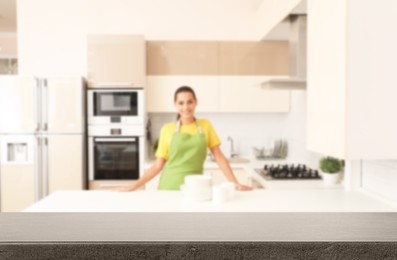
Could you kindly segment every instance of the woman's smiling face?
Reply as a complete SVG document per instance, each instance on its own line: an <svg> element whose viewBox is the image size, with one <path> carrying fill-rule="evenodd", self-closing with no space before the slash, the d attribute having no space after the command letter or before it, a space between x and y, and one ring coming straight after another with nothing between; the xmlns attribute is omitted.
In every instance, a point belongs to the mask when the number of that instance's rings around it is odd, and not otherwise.
<svg viewBox="0 0 397 260"><path fill-rule="evenodd" d="M189 120L193 118L194 117L195 109L197 105L197 102L194 97L192 93L188 92L181 92L177 94L177 95L175 103L175 106L182 120Z"/></svg>

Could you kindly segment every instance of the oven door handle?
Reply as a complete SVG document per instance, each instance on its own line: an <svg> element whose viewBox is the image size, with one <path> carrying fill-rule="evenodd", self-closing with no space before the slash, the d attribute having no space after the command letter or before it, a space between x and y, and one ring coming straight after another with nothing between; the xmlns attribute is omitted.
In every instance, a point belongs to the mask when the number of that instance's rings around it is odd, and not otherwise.
<svg viewBox="0 0 397 260"><path fill-rule="evenodd" d="M125 141L131 142L135 142L136 140L136 138L94 138L95 142L127 142Z"/></svg>

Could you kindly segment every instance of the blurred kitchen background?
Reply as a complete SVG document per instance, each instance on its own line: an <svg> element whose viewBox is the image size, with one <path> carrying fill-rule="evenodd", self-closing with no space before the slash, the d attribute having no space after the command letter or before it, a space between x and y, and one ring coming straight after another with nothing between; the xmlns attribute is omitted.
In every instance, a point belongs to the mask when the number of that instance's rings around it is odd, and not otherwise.
<svg viewBox="0 0 397 260"><path fill-rule="evenodd" d="M340 188L346 191L362 190L397 204L397 125L394 114L397 109L394 71L397 66L397 37L394 32L396 6L392 1L382 1L381 5L374 1L344 0L333 1L297 0L274 3L266 0L234 1L129 1L102 1L0 0L0 74L39 77L83 77L88 89L100 88L98 80L106 80L118 88L124 79L121 72L128 66L135 68L133 78L144 91L145 119L138 132L145 134L144 159L150 162L153 146L162 125L175 119L172 96L177 84L189 85L196 89L199 102L197 116L211 120L222 142L222 149L227 156L232 152L228 137L233 138L235 151L242 157L254 158L253 148L268 146L275 140L282 139L288 143L288 155L286 162L302 163L317 169L319 160L324 156L333 156L346 162ZM132 36L132 45L140 47L138 63L122 60L118 63L108 57L99 57L94 38L99 35L99 42L117 47L118 36ZM302 41L294 33L302 33L302 28L293 28L292 23L303 27L308 40L303 53L306 64L303 78L300 65L302 49L291 60L291 48ZM304 83L293 83L269 89L266 82L274 78L283 79L298 76ZM306 14L308 20L306 25L291 22ZM85 183L80 189L88 188L88 165L83 172ZM145 129L149 119L151 123L149 143ZM85 150L83 161L87 164L88 156ZM107 60L109 64L98 64L99 60ZM107 75L98 75L98 71L106 71Z"/></svg>

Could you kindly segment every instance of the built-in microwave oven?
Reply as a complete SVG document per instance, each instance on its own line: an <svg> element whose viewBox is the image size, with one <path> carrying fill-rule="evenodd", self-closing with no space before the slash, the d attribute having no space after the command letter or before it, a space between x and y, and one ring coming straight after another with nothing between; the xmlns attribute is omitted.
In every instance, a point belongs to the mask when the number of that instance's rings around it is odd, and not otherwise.
<svg viewBox="0 0 397 260"><path fill-rule="evenodd" d="M144 100L143 89L122 88L124 89L90 89L87 96L88 100L88 125L107 125L112 124L135 125L144 125Z"/></svg>

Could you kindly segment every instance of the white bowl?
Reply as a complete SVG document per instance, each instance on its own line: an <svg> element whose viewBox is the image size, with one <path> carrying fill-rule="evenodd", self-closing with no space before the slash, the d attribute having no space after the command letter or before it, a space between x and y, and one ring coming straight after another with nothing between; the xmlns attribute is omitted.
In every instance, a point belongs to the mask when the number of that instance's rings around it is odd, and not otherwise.
<svg viewBox="0 0 397 260"><path fill-rule="evenodd" d="M220 184L213 187L213 201L216 203L221 203L226 202L230 200L234 197L234 184L230 182L226 182L221 184Z"/></svg>

